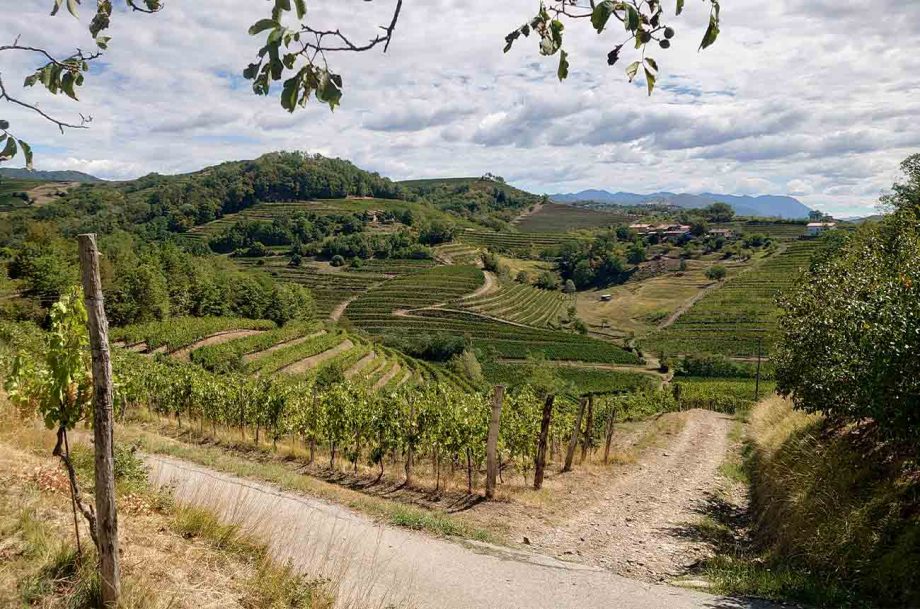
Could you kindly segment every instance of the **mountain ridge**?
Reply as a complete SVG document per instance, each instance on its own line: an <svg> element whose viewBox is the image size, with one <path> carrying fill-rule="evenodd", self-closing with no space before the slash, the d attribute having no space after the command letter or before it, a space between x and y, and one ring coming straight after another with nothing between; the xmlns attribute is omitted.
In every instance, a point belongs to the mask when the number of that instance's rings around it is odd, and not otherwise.
<svg viewBox="0 0 920 609"><path fill-rule="evenodd" d="M104 180L83 172L71 170L53 171L29 170L22 168L0 168L0 177L10 179L61 182L77 182L94 183L103 182Z"/></svg>
<svg viewBox="0 0 920 609"><path fill-rule="evenodd" d="M549 195L551 200L558 203L569 204L584 202L593 202L608 205L664 204L684 208L703 208L715 202L729 203L738 215L789 218L807 218L811 209L793 197L782 195L761 195L757 196L710 193L693 194L685 193L661 192L642 194L619 191L615 192L598 189L589 189L574 193L564 193Z"/></svg>

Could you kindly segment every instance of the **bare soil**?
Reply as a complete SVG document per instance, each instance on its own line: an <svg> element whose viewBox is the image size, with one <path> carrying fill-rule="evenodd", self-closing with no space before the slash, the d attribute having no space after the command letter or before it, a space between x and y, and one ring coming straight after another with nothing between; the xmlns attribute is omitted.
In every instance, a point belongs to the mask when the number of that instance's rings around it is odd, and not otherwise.
<svg viewBox="0 0 920 609"><path fill-rule="evenodd" d="M190 361L190 354L197 349L209 346L216 345L231 341L240 338L262 333L262 330L232 330L214 334L196 342L181 348L172 353L172 357L182 361Z"/></svg>

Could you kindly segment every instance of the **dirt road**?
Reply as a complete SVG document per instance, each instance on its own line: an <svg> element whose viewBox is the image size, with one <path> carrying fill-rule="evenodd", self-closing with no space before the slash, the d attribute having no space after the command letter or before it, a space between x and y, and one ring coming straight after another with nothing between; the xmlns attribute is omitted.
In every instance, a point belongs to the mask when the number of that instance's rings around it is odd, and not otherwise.
<svg viewBox="0 0 920 609"><path fill-rule="evenodd" d="M535 553L468 541L462 542L435 538L378 523L346 508L314 498L280 491L269 485L235 477L170 458L152 456L147 458L152 483L173 488L179 500L208 508L268 543L272 556L312 575L324 575L340 582L340 604L356 603L374 608L391 605L443 609L603 609L766 608L770 605L728 599L660 584L649 584L621 577L605 569L567 562Z"/></svg>
<svg viewBox="0 0 920 609"><path fill-rule="evenodd" d="M665 447L649 449L637 463L605 484L579 490L579 501L584 507L573 513L562 526L531 535L535 548L648 581L656 581L686 573L689 566L708 553L706 545L680 534L685 525L699 519L702 502L717 490L720 483L718 471L728 448L727 435L733 420L728 416L703 410L685 412L685 425L675 439Z"/></svg>

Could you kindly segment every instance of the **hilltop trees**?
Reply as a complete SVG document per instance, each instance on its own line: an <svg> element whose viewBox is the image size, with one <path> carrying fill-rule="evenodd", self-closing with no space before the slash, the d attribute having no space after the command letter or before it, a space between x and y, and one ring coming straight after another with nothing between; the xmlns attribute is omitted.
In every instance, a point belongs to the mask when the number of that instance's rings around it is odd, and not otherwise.
<svg viewBox="0 0 920 609"><path fill-rule="evenodd" d="M797 407L810 412L820 412L841 422L872 420L885 435L916 443L920 426L920 319L920 155L914 155L901 164L907 180L893 186L893 194L882 200L893 212L880 223L863 225L845 244L837 240L837 251L814 262L805 283L781 302L785 310L780 321L782 339L775 362L779 392L792 397Z"/></svg>

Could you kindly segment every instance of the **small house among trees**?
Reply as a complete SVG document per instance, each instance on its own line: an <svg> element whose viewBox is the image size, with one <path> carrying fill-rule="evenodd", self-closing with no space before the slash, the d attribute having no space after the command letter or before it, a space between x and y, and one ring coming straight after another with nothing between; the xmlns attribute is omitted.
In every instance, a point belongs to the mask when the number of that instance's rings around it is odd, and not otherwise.
<svg viewBox="0 0 920 609"><path fill-rule="evenodd" d="M836 228L836 223L832 222L813 222L806 225L806 236L813 237L819 236L825 232Z"/></svg>

